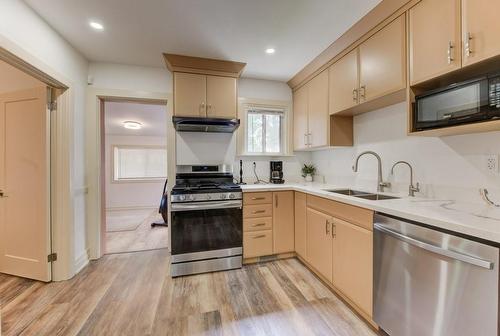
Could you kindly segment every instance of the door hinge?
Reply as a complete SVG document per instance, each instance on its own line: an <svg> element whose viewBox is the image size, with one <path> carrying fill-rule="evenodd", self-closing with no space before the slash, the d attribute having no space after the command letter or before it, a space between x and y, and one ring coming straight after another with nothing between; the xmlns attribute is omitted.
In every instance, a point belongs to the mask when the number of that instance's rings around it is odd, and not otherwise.
<svg viewBox="0 0 500 336"><path fill-rule="evenodd" d="M53 253L49 255L48 256L48 262L52 262L57 261L57 253Z"/></svg>
<svg viewBox="0 0 500 336"><path fill-rule="evenodd" d="M48 102L47 105L48 110L53 111L57 110L57 102L55 101L51 102Z"/></svg>

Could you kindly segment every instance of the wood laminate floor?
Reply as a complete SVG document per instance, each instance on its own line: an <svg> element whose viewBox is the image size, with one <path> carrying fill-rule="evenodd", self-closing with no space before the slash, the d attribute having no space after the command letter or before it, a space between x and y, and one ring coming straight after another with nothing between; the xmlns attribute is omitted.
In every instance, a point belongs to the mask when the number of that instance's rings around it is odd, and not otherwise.
<svg viewBox="0 0 500 336"><path fill-rule="evenodd" d="M136 219L142 222L136 225L135 229L129 230L105 232L106 240L105 246L106 254L142 251L155 249L168 248L168 228L163 226L151 227L151 223L157 221L161 221L161 216L158 212L158 210L152 210L147 218L143 219ZM119 220L120 211L113 211L113 221ZM128 220L128 218L130 211L124 210L123 215L124 220Z"/></svg>
<svg viewBox="0 0 500 336"><path fill-rule="evenodd" d="M188 335L377 335L371 329L295 258L246 266L239 270L205 274L172 279L169 275L169 255L166 249L134 253L109 255L93 262L72 280L47 284L0 274L0 299L3 335Z"/></svg>

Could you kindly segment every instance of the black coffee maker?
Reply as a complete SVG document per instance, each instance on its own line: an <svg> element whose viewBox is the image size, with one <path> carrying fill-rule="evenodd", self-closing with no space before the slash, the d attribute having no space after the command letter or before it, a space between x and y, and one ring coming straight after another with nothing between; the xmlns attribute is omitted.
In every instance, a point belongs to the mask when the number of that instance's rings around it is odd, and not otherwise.
<svg viewBox="0 0 500 336"><path fill-rule="evenodd" d="M283 162L281 161L270 161L270 182L276 184L282 184L285 182L283 178Z"/></svg>

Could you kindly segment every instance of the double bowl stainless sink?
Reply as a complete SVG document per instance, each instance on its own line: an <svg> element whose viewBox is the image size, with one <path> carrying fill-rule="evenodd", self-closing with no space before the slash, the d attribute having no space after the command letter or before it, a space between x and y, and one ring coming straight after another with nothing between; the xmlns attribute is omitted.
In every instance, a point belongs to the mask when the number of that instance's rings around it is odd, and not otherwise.
<svg viewBox="0 0 500 336"><path fill-rule="evenodd" d="M361 191L349 189L331 189L327 190L324 190L328 192L340 194L348 196L370 200L382 200L399 199L399 197L397 197L376 193L372 193L364 191Z"/></svg>

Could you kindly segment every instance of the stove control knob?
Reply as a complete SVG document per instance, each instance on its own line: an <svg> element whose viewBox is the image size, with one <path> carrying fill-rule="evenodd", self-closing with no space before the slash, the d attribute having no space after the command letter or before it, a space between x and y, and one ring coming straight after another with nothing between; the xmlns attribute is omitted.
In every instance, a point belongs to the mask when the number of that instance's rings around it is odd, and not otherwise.
<svg viewBox="0 0 500 336"><path fill-rule="evenodd" d="M232 192L230 195L229 193L229 198L232 199L236 198L235 197L235 196Z"/></svg>
<svg viewBox="0 0 500 336"><path fill-rule="evenodd" d="M227 195L225 194L220 194L220 198L222 199L226 199L227 197Z"/></svg>
<svg viewBox="0 0 500 336"><path fill-rule="evenodd" d="M186 199L186 195L179 195L180 202L181 201L185 201Z"/></svg>
<svg viewBox="0 0 500 336"><path fill-rule="evenodd" d="M193 195L188 195L188 200L190 201L194 201L195 200L195 196Z"/></svg>
<svg viewBox="0 0 500 336"><path fill-rule="evenodd" d="M210 200L212 198L210 197L212 196L208 195L206 196L207 200Z"/></svg>

